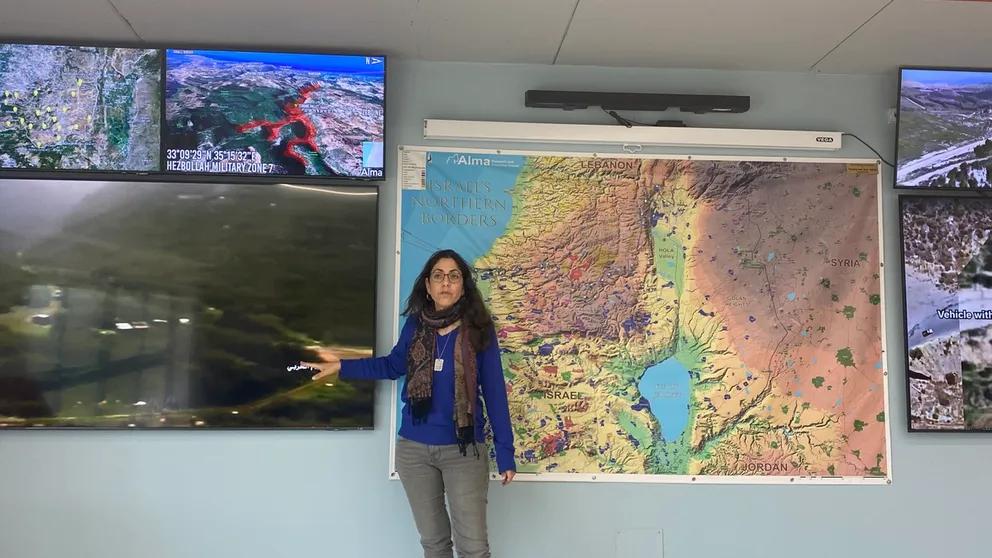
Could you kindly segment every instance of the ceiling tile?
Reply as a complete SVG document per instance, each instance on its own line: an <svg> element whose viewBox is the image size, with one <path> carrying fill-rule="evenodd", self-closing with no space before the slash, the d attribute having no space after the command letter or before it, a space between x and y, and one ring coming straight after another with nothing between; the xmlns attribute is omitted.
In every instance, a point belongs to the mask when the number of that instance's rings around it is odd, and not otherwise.
<svg viewBox="0 0 992 558"><path fill-rule="evenodd" d="M317 0L178 0L113 0L145 40L158 43L224 47L291 48L311 49L315 51L341 51L398 54L415 50L413 27L417 5L416 0L334 0L329 2Z"/></svg>
<svg viewBox="0 0 992 558"><path fill-rule="evenodd" d="M700 0L660 2L656 0L581 0L558 59L559 64L645 67L805 71L885 4L887 0L755 0L744 1Z"/></svg>
<svg viewBox="0 0 992 558"><path fill-rule="evenodd" d="M985 2L970 2L935 0L896 0L820 63L816 69L826 73L881 73L893 71L900 65L924 65L992 67L992 4Z"/></svg>
<svg viewBox="0 0 992 558"><path fill-rule="evenodd" d="M116 14L107 0L0 0L0 36L10 39L43 42L101 41L106 42L134 42L138 40L125 22Z"/></svg>
<svg viewBox="0 0 992 558"><path fill-rule="evenodd" d="M891 71L900 64L992 67L992 3L940 0L747 0L580 0L556 63L577 65L804 71L811 69L831 73L874 73ZM577 0L246 0L111 0L43 0L0 0L0 36L23 40L133 42L137 40L122 17L114 12L114 4L145 41L162 44L379 53L411 59L552 64Z"/></svg>
<svg viewBox="0 0 992 558"><path fill-rule="evenodd" d="M164 43L184 43L197 45L278 47L338 51L373 52L418 59L481 62L514 62L551 63L574 6L574 0L506 0L499 2L452 0L337 0L328 3L315 0L281 0L277 2L254 0L114 0L145 40Z"/></svg>
<svg viewBox="0 0 992 558"><path fill-rule="evenodd" d="M575 0L508 0L492 1L442 0L423 0L419 5L415 21L416 52L410 57L431 60L552 64L575 4Z"/></svg>

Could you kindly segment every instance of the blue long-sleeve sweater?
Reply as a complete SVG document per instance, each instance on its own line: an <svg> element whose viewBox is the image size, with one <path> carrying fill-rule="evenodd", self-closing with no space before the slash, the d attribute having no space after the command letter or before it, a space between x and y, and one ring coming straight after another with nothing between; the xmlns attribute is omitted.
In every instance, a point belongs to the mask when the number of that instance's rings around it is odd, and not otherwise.
<svg viewBox="0 0 992 558"><path fill-rule="evenodd" d="M442 371L434 373L432 387L432 407L424 422L414 425L405 389L402 390L403 409L399 436L428 445L445 445L458 443L454 421L454 350L458 329L445 335L436 336L436 354L445 360ZM475 409L476 442L483 442L485 419L482 408L483 401L492 427L498 471L515 470L513 435L510 422L505 383L495 331L491 331L490 343L485 350L477 354L478 385L482 395ZM419 319L412 317L406 320L397 343L388 356L374 358L343 360L340 375L345 380L396 379L407 374L407 352Z"/></svg>

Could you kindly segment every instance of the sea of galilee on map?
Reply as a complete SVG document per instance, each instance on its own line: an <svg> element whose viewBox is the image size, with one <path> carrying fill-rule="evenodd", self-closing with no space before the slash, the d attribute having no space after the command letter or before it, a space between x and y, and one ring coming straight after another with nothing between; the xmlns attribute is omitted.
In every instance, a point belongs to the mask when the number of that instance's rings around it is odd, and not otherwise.
<svg viewBox="0 0 992 558"><path fill-rule="evenodd" d="M406 293L428 254L441 247L457 249L474 265L485 300L492 311L506 377L520 473L597 475L602 479L692 477L801 477L886 478L889 472L882 335L877 166L873 164L629 158L491 153L426 152L422 180L403 182L400 293Z"/></svg>

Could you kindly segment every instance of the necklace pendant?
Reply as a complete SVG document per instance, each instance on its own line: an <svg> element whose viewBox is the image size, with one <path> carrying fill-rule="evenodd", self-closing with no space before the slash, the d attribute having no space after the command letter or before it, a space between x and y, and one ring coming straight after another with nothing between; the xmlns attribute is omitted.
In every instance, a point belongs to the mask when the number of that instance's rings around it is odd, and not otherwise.
<svg viewBox="0 0 992 558"><path fill-rule="evenodd" d="M444 360L445 359L440 358L436 358L434 361L434 366L433 368L435 372L441 372L443 368Z"/></svg>

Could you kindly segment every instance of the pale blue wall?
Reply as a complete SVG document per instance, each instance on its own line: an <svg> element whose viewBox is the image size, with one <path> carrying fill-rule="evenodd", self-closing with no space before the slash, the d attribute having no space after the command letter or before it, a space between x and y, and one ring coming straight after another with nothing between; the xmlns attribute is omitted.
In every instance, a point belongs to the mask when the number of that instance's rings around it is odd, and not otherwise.
<svg viewBox="0 0 992 558"><path fill-rule="evenodd" d="M411 558L418 556L416 533L399 483L386 480L389 390L380 388L375 432L0 432L0 558L164 558L180 557L241 558L295 556ZM907 435L905 428L898 274L886 276L888 327L894 485L886 487L767 486L717 486L519 483L503 488L493 485L490 504L492 541L496 557L613 557L618 529L663 529L667 557L879 557L987 557L985 506L992 494L985 470L992 457L992 437ZM886 109L894 104L894 76L852 76L745 72L620 70L603 68L396 62L390 68L388 120L390 175L397 144L422 144L422 118L444 118L607 123L606 116L589 111L571 113L522 107L524 89L541 88L751 94L752 110L744 115L688 116L695 125L853 131L891 157L894 128L886 122ZM382 189L379 321L386 325L391 315L396 190L392 179ZM885 173L886 259L897 262L895 199ZM841 156L871 156L869 151L847 138ZM380 351L390 348L390 331L383 327L378 340Z"/></svg>

